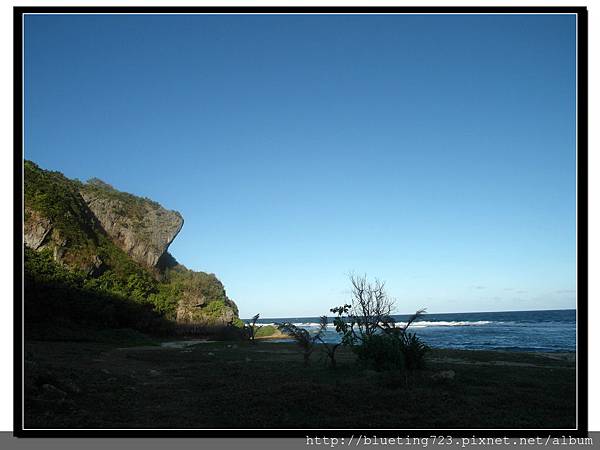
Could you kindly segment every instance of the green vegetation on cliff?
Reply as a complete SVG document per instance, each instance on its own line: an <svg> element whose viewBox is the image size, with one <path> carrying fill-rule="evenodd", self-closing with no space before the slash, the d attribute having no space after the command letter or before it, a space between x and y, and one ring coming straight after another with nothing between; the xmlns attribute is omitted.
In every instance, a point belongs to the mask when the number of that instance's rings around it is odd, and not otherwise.
<svg viewBox="0 0 600 450"><path fill-rule="evenodd" d="M91 216L77 189L77 184L66 178L61 173L42 170L35 164L26 160L24 164L25 188L24 192L25 208L25 223L33 219L35 211L52 225L52 241L64 243L63 259L70 265L82 267L92 261L94 255L98 253L100 244L99 239L101 235L99 228Z"/></svg>
<svg viewBox="0 0 600 450"><path fill-rule="evenodd" d="M79 192L80 182L67 179L61 172L46 171L29 161L24 162L25 185L25 225L34 220L32 211L48 220L51 229L45 247L55 251L62 263L77 270L89 271L90 266L96 263L101 272L108 268L119 278L125 279L132 275L144 276L147 271L133 260L122 250L110 240L90 211Z"/></svg>
<svg viewBox="0 0 600 450"><path fill-rule="evenodd" d="M87 183L79 185L81 189L89 193L94 193L105 196L108 196L115 200L117 200L125 206L122 210L118 211L119 214L125 216L136 216L140 219L144 212L144 204L150 204L156 208L160 208L160 204L152 200L145 197L139 197L129 193L119 191L109 184L97 178L91 178Z"/></svg>
<svg viewBox="0 0 600 450"><path fill-rule="evenodd" d="M93 279L89 279L84 273L68 269L54 261L51 252L44 250L37 252L25 247L24 295L25 307L25 333L27 338L38 339L92 340L98 331L104 329L132 329L151 334L164 334L172 331L173 325L157 312L149 303L135 299L116 290L98 288Z"/></svg>
<svg viewBox="0 0 600 450"><path fill-rule="evenodd" d="M93 179L86 183L68 179L58 172L45 171L30 161L25 161L25 280L27 324L33 324L37 327L63 322L62 326L92 326L113 328L126 326L145 332L161 332L167 329L166 321L184 323L223 324L239 321L237 306L227 297L224 287L214 274L190 271L165 251L169 241L160 248L156 242L146 243L149 226L147 216L150 211L158 226L168 224L170 235L181 226L182 220L178 213L164 210L157 202L118 191L100 180ZM129 234L127 243L115 238L115 233L126 234L128 230L111 230L112 234L107 233L100 220L85 201L89 198L102 202L102 209L112 221L115 217L125 229L129 223L147 228L143 233ZM144 259L134 259L135 247L163 252L155 266L144 264ZM164 222L161 217L170 216Z"/></svg>
<svg viewBox="0 0 600 450"><path fill-rule="evenodd" d="M178 321L187 322L217 321L221 317L226 324L238 316L237 306L227 296L223 285L214 274L193 271L180 264L176 263L171 267L164 269L164 277L166 289L154 296L154 301L165 306L167 314L175 314ZM173 302L174 297L178 302Z"/></svg>

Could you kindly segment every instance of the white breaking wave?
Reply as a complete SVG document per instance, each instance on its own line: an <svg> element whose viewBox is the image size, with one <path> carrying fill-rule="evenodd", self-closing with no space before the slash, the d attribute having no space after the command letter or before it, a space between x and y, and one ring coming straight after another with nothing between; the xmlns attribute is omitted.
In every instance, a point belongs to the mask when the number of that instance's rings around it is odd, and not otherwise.
<svg viewBox="0 0 600 450"><path fill-rule="evenodd" d="M419 327L446 326L452 327L453 326L475 326L486 325L492 323L491 321L419 321L411 323L411 327L419 328ZM404 326L404 324L399 326Z"/></svg>

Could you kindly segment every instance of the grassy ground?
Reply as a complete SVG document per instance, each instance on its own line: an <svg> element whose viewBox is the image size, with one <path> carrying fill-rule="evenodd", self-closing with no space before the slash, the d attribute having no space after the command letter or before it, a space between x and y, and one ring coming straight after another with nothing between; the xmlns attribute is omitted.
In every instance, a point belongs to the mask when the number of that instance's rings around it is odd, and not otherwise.
<svg viewBox="0 0 600 450"><path fill-rule="evenodd" d="M26 428L413 428L574 428L575 408L575 368L572 354L550 355L498 352L434 350L428 358L427 369L408 377L398 372L379 373L357 367L352 352L340 351L337 370L328 368L324 357L315 352L310 368L303 367L301 355L293 345L262 341L255 344L218 342L203 343L181 348L165 348L149 345L126 348L123 343L53 342L31 341L26 343L25 368L25 424ZM449 370L455 372L452 379L436 379L431 376Z"/></svg>

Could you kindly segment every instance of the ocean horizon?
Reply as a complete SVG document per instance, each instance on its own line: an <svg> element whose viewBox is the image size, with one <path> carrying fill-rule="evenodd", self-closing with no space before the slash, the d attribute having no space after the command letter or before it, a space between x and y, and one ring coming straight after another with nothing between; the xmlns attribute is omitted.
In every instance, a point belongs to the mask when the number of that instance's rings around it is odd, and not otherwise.
<svg viewBox="0 0 600 450"><path fill-rule="evenodd" d="M495 350L541 352L574 352L576 348L576 309L558 310L509 311L456 313L438 313L426 314L412 324L409 330L418 335L425 343L434 348L444 348L472 350ZM303 317L262 318L257 321L262 325L272 325L283 322L290 322L311 332L318 330L320 317ZM340 338L333 324L333 317L330 315L327 329L323 337L325 342L332 343L339 342ZM392 315L398 324L405 323L411 314ZM289 342L291 339L274 339L274 341Z"/></svg>

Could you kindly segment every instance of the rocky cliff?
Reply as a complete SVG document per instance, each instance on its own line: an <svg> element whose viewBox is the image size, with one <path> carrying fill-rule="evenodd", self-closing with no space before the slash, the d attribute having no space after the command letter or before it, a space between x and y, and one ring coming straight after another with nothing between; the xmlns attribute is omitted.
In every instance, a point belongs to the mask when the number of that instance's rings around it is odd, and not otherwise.
<svg viewBox="0 0 600 450"><path fill-rule="evenodd" d="M174 321L188 323L230 323L237 320L238 311L235 303L228 298L222 284L215 275L191 271L177 261L166 251L183 226L183 218L178 212L167 210L154 201L119 191L98 179L93 179L85 183L68 179L58 172L45 171L29 161L24 164L25 180L25 212L23 234L25 246L40 252L50 252L54 261L88 277L85 284L142 302L154 304L155 309Z"/></svg>
<svg viewBox="0 0 600 450"><path fill-rule="evenodd" d="M153 269L183 226L183 219L178 212L165 209L155 202L117 191L111 186L97 179L92 179L86 184L81 185L79 193L104 230L116 244L137 262Z"/></svg>
<svg viewBox="0 0 600 450"><path fill-rule="evenodd" d="M48 235L52 230L52 225L51 221L39 212L26 207L25 214L26 219L24 225L24 241L25 245L35 250L39 249L42 246Z"/></svg>

